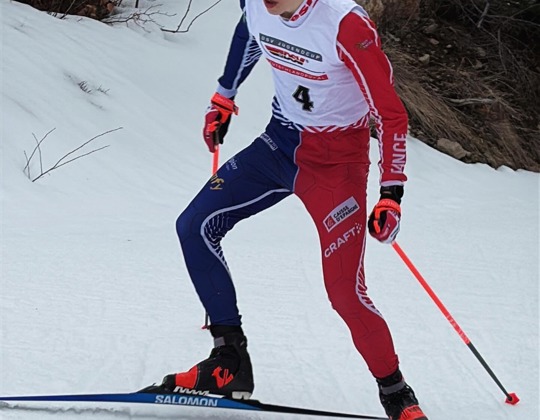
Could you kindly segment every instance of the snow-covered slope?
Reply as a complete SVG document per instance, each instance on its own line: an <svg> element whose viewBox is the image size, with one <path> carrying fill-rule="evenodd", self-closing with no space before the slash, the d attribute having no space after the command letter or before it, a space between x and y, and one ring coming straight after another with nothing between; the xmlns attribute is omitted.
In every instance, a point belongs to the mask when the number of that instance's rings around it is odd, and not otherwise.
<svg viewBox="0 0 540 420"><path fill-rule="evenodd" d="M205 315L187 275L174 231L174 220L210 175L211 157L200 137L203 113L220 74L239 11L235 1L226 0L198 19L186 34L163 34L156 24L108 26L88 19L57 19L19 3L1 0L1 186L0 395L109 392L129 392L160 380L162 375L187 368L207 356L212 340L200 327ZM402 230L397 239L510 392L515 391L522 400L517 406L505 406L503 395L391 248L368 239L366 270L371 296L391 326L404 371L431 420L535 420L539 418L538 334L539 320L539 174L460 163L410 138L407 183ZM323 288L317 235L300 201L294 197L239 225L223 242L235 279L255 370L257 399L327 410L382 414L375 384L352 344L346 327L330 307ZM1 419L90 418L240 418L240 414L173 407L130 407L63 404L45 407L41 405L15 409L0 408ZM220 156L223 162L261 133L269 117L272 88L267 64L260 63L237 97L241 115L234 120ZM69 157L108 147L57 169L32 183L23 170L36 143L54 128L40 145L43 171L88 140L103 134ZM164 13L152 16L162 25L176 28L188 5L188 0L142 1ZM193 17L214 3L209 0L196 0L188 16ZM373 167L370 188L370 206L377 200L377 167ZM39 154L30 163L31 177L41 174ZM276 418L269 415L241 414L241 419Z"/></svg>

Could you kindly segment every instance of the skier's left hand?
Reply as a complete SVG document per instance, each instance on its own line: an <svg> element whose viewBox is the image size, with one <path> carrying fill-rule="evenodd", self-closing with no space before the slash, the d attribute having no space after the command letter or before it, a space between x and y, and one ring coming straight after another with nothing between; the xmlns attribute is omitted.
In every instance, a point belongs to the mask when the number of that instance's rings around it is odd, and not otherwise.
<svg viewBox="0 0 540 420"><path fill-rule="evenodd" d="M396 237L400 228L400 221L401 213L400 204L403 193L403 186L392 186L388 187L381 187L380 192L381 196L379 201L374 207L368 219L368 229L371 236L383 243L391 243Z"/></svg>

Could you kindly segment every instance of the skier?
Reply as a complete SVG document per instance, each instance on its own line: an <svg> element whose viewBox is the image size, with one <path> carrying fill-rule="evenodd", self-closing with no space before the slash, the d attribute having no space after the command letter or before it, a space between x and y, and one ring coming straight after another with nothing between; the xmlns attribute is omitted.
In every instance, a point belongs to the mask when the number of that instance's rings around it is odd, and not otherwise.
<svg viewBox="0 0 540 420"><path fill-rule="evenodd" d="M270 207L294 193L301 199L316 225L320 238L325 286L332 305L350 329L353 341L377 382L381 403L391 420L426 420L413 391L403 378L388 326L368 296L365 283L363 262L367 225L370 235L384 244L393 241L400 228L400 204L406 179L404 168L406 157L407 114L394 89L391 65L383 52L376 28L363 9L352 0L241 0L242 16L235 30L225 68L206 114L203 136L210 152L223 142L232 114L239 113L234 101L237 90L262 55L271 64L275 87L271 119L264 132L248 146L223 165L202 189L177 220L177 230L189 274L210 319L214 346L209 357L186 372L166 375L161 385L147 388L147 392L207 391L235 398L250 398L254 388L253 372L231 276L220 245L221 239L238 222ZM380 155L380 199L367 218L366 205L370 117L376 122Z"/></svg>

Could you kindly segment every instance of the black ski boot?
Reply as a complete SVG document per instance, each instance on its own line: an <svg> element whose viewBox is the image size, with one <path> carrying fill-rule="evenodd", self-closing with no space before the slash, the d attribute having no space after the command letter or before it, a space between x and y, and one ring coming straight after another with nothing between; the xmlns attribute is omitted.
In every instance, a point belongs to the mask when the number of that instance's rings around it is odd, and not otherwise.
<svg viewBox="0 0 540 420"><path fill-rule="evenodd" d="M406 384L399 369L395 373L385 378L377 379L379 387L379 394L380 400L390 420L428 420L422 411L416 398L414 392L410 386Z"/></svg>
<svg viewBox="0 0 540 420"><path fill-rule="evenodd" d="M214 347L211 352L209 358L200 362L188 371L165 376L161 385L147 387L139 392L158 393L183 393L197 391L220 395L236 399L250 399L254 388L254 384L251 361L247 349L247 340L240 326L210 326L210 330L214 339Z"/></svg>

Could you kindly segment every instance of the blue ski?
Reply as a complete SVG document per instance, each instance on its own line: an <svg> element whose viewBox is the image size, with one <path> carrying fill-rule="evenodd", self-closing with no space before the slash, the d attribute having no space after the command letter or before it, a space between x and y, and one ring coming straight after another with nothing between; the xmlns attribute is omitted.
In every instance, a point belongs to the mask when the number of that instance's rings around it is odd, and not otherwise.
<svg viewBox="0 0 540 420"><path fill-rule="evenodd" d="M349 418L379 420L389 420L385 417L381 417L316 410L286 406L275 405L262 403L256 400L235 400L219 396L210 395L180 394L122 393L113 393L111 394L81 394L59 395L24 396L14 396L0 397L0 401L8 402L10 401L25 402L100 402L133 403L189 406L225 408L230 409L266 412L285 413L305 415L323 416L341 418Z"/></svg>

